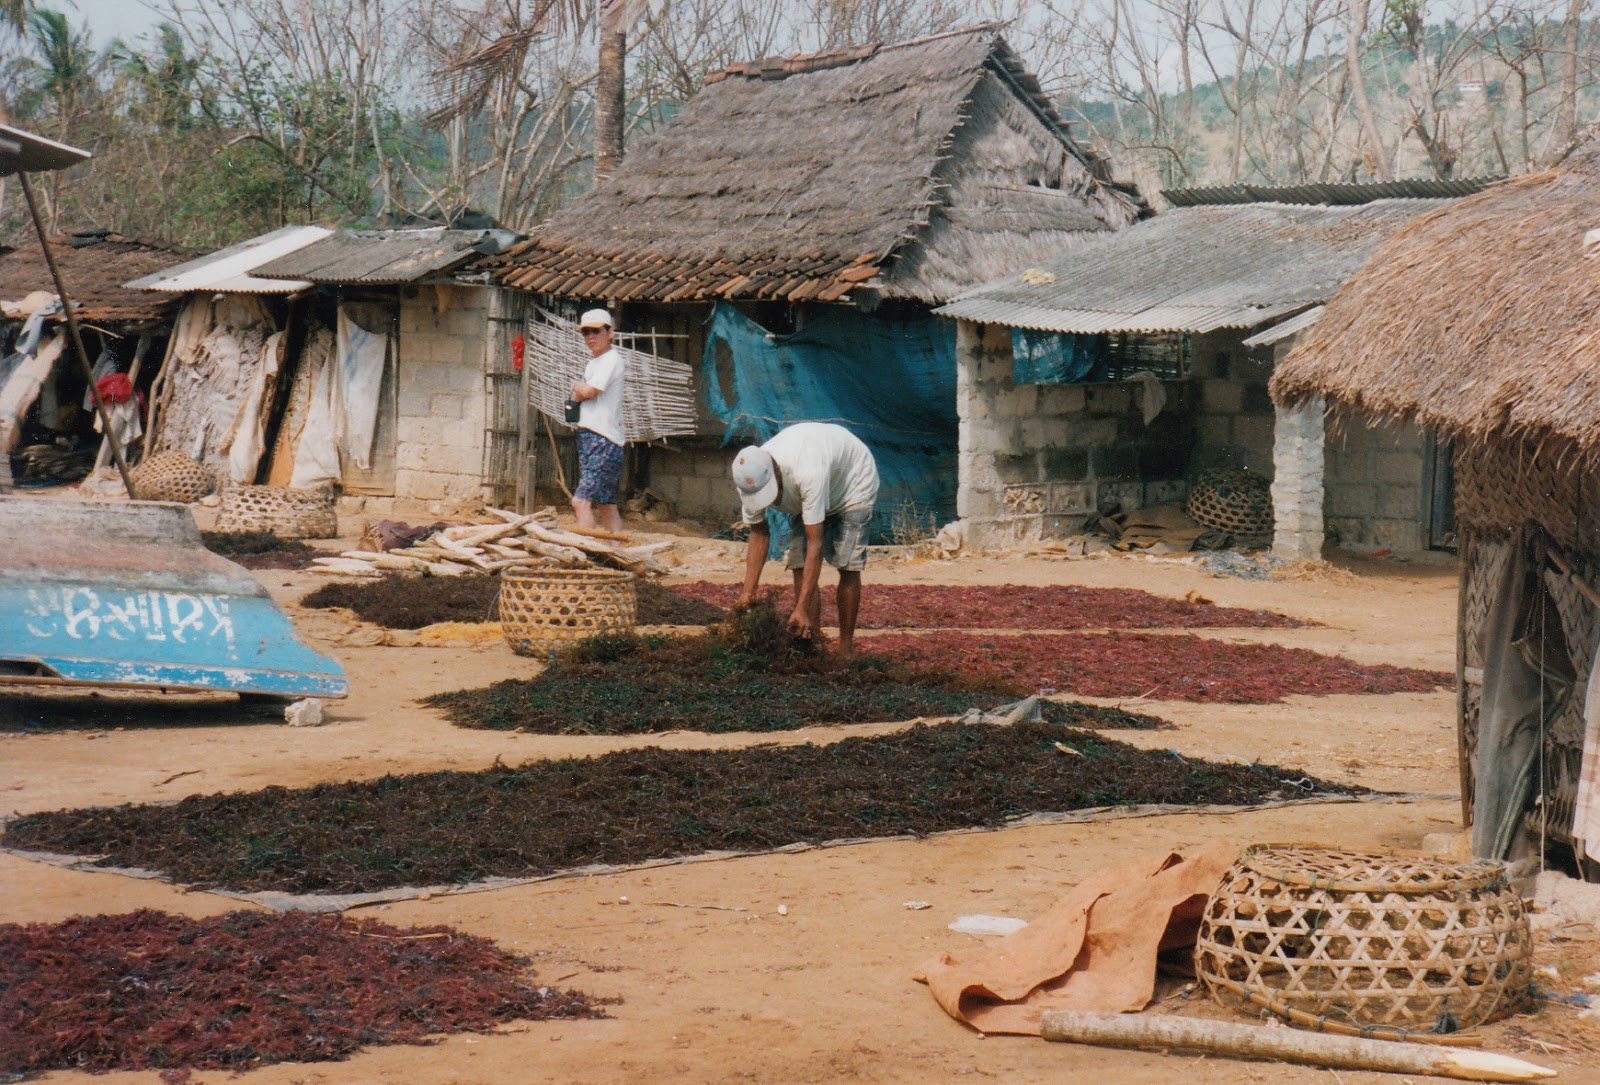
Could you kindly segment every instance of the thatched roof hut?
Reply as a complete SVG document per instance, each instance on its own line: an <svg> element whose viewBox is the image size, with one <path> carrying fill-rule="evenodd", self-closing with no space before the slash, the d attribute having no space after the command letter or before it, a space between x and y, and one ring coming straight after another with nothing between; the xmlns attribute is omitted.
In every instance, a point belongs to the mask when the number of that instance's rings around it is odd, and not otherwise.
<svg viewBox="0 0 1600 1085"><path fill-rule="evenodd" d="M1600 748L1586 716L1583 676L1596 681L1600 633L1588 585L1600 582L1600 384L1600 244L1595 208L1600 197L1600 144L1549 172L1510 180L1421 217L1394 235L1337 295L1276 372L1270 391L1280 406L1314 401L1320 393L1330 404L1375 417L1403 417L1455 439L1452 482L1461 558L1457 702L1465 807L1477 855L1503 857L1520 831L1536 842L1557 841L1600 861L1600 777L1589 763Z"/></svg>
<svg viewBox="0 0 1600 1085"><path fill-rule="evenodd" d="M182 300L180 294L127 289L124 284L190 255L190 251L136 240L104 230L91 230L51 238L52 250L80 321L117 326L123 330L167 323ZM35 291L55 292L55 284L37 240L0 255L0 301L16 303ZM12 316L8 308L6 319L21 319L21 315Z"/></svg>
<svg viewBox="0 0 1600 1085"><path fill-rule="evenodd" d="M1595 209L1600 196L1600 146L1555 170L1503 182L1416 219L1397 232L1341 290L1277 370L1270 387L1275 401L1291 405L1319 392L1339 404L1374 415L1404 417L1473 445L1519 438L1594 451L1600 445L1600 309L1600 248L1587 236L1600 224Z"/></svg>
<svg viewBox="0 0 1600 1085"><path fill-rule="evenodd" d="M522 290L612 301L702 301L734 298L833 301L867 293L932 303L1056 253L1083 238L1130 223L1140 211L1138 199L1112 182L1107 162L1075 143L1047 96L991 24L917 41L758 61L717 72L677 116L633 150L617 174L510 250L499 282Z"/></svg>

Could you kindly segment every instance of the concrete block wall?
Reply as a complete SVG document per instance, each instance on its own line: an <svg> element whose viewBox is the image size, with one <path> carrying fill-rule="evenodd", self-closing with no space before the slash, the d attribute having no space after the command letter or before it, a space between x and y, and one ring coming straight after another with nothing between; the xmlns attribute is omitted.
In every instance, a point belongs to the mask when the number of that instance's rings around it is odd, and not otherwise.
<svg viewBox="0 0 1600 1085"><path fill-rule="evenodd" d="M723 445L720 438L675 438L665 447L653 446L642 452L647 458L643 476L645 487L672 503L678 517L721 526L732 524L739 514L738 499L732 483L731 466L740 445Z"/></svg>
<svg viewBox="0 0 1600 1085"><path fill-rule="evenodd" d="M1214 467L1242 467L1270 480L1274 474L1275 413L1267 388L1272 369L1271 355L1244 347L1242 341L1249 331L1229 330L1191 337L1191 368L1200 397L1196 427L1196 443L1192 467L1196 473Z"/></svg>
<svg viewBox="0 0 1600 1085"><path fill-rule="evenodd" d="M490 337L488 319L491 291L485 288L441 285L419 287L411 297L403 291L399 310L396 494L398 499L459 504L481 500L487 398L483 356Z"/></svg>
<svg viewBox="0 0 1600 1085"><path fill-rule="evenodd" d="M1133 383L1016 385L1012 378L1011 328L961 321L957 333L957 409L960 422L957 510L971 538L984 545L1075 531L1089 513L1111 500L1129 509L1183 500L1193 430L1194 389L1186 382L1166 382L1166 407L1147 427L1143 420L1139 387Z"/></svg>
<svg viewBox="0 0 1600 1085"><path fill-rule="evenodd" d="M1412 423L1388 421L1371 428L1366 417L1348 412L1336 412L1328 419L1324 470L1326 530L1330 542L1361 549L1421 550L1427 548L1426 461L1427 436Z"/></svg>

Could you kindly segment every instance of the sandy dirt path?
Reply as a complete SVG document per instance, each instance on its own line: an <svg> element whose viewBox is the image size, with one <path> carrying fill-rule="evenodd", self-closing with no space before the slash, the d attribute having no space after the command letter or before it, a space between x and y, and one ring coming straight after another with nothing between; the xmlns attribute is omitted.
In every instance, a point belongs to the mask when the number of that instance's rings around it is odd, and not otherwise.
<svg viewBox="0 0 1600 1085"><path fill-rule="evenodd" d="M1176 722L1177 731L1114 733L1119 740L1191 754L1267 760L1371 787L1441 797L1363 805L1321 805L1222 815L1171 815L899 841L674 866L391 904L364 911L398 924L448 923L533 956L542 980L624 999L611 1020L522 1026L504 1035L448 1038L435 1046L376 1048L340 1064L291 1064L250 1071L250 1083L731 1082L1171 1081L1395 1082L1398 1078L1066 1047L1025 1039L985 1039L948 1019L910 975L929 955L973 944L945 926L967 912L1030 917L1091 871L1139 851L1188 846L1216 836L1234 841L1299 840L1355 847L1417 847L1426 833L1454 830L1459 818L1452 693L1291 699L1283 705L1237 706L1119 702ZM682 734L616 740L462 731L415 703L419 696L532 673L536 666L501 647L417 648L351 646L348 620L293 606L315 580L304 573L263 574L309 640L349 668L353 693L322 729L287 729L234 703L0 694L0 809L8 813L330 781L440 768L469 768L642 745L709 747L751 742L830 740L889 727L831 727L746 738ZM871 583L1048 583L1134 587L1180 597L1193 590L1224 606L1265 607L1325 624L1309 630L1217 631L1206 635L1317 648L1359 660L1446 669L1453 667L1454 566L1375 563L1314 580L1256 581L1207 577L1186 563L1115 559L1068 562L1011 556L918 563L881 563L868 569ZM199 916L239 907L233 900L115 874L76 872L0 855L0 920L41 921L148 906ZM732 547L703 543L678 572L687 578L736 576ZM54 1074L47 1081L156 1084L157 1074ZM1600 1070L1554 1053L1564 1081L1600 1081ZM201 1072L191 1080L218 1083L232 1074Z"/></svg>

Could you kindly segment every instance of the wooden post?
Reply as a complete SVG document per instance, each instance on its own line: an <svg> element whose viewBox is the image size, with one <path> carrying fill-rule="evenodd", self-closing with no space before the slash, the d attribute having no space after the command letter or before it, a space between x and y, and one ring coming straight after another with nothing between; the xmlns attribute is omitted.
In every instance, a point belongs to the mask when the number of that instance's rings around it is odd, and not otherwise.
<svg viewBox="0 0 1600 1085"><path fill-rule="evenodd" d="M78 358L107 440L130 499L137 499L135 488L122 448L116 438L108 409L95 384L92 364L87 357L76 318L52 251L27 173L19 171L18 176L44 255L64 311L70 342Z"/></svg>
<svg viewBox="0 0 1600 1085"><path fill-rule="evenodd" d="M1477 1081L1518 1082L1555 1077L1556 1071L1505 1055L1469 1049L1422 1046L1301 1031L1286 1027L1271 1027L1195 1018L1062 1011L1045 1011L1040 1027L1044 1040L1129 1048L1163 1049L1174 1048L1236 1057L1277 1060L1332 1069L1374 1070L1394 1073L1423 1074Z"/></svg>

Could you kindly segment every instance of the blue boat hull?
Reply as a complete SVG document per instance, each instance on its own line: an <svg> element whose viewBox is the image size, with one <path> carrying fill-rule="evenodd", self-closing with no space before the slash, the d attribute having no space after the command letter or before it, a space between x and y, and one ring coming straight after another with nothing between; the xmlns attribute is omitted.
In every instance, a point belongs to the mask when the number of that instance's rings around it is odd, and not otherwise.
<svg viewBox="0 0 1600 1085"><path fill-rule="evenodd" d="M255 693L292 697L343 697L349 686L339 663L299 643L288 620L256 578L241 567L205 550L189 512L184 506L138 502L125 505L96 505L0 496L0 679L73 684Z"/></svg>

